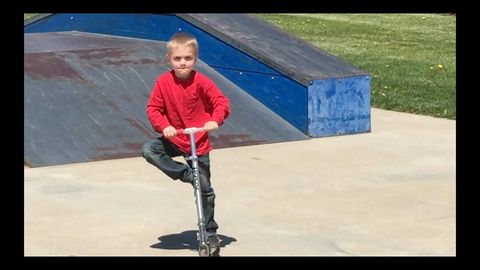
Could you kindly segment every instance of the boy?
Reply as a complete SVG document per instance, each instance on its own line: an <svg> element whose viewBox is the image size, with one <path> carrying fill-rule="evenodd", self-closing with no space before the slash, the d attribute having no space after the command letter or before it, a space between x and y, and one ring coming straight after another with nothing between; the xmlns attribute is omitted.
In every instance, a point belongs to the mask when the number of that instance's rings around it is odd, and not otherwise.
<svg viewBox="0 0 480 270"><path fill-rule="evenodd" d="M177 130L192 127L204 127L206 132L196 133L195 138L197 150L203 208L207 232L212 252L218 254L219 250L219 240L216 233L218 226L214 219L215 194L210 181L210 165L209 152L213 150L207 133L217 129L230 114L230 103L228 99L218 88L213 81L197 71L193 70L198 56L198 47L196 38L186 33L175 33L167 44L167 57L172 70L160 75L156 81L147 104L146 112L149 120L154 130L162 134L159 138L148 141L143 145L142 152L144 158L174 180L179 179L186 183L193 184L194 179L191 167L184 163L175 161L171 157L180 156L190 156L191 148L188 135L181 134L177 135ZM190 166L191 161L187 161Z"/></svg>

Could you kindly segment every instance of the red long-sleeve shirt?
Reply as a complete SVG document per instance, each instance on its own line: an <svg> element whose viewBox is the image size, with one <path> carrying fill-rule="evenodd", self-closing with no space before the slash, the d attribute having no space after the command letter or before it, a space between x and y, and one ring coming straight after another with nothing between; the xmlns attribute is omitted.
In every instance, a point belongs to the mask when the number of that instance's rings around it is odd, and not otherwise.
<svg viewBox="0 0 480 270"><path fill-rule="evenodd" d="M148 102L146 110L148 118L154 130L160 133L168 126L172 126L177 129L182 129L192 127L203 127L206 122L211 121L216 121L220 127L230 113L230 103L227 97L221 92L213 81L197 71L192 71L190 78L184 81L177 79L173 71L162 74L158 77L155 83ZM197 155L202 155L208 153L212 148L207 132L200 132L195 135L197 150ZM188 135L182 134L170 139L180 150L186 153L191 153L191 148Z"/></svg>

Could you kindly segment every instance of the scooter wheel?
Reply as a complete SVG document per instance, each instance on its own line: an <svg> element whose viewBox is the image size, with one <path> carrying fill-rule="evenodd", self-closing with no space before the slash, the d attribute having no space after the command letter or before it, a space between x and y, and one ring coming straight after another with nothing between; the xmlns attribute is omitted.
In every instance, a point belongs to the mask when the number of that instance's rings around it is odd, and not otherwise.
<svg viewBox="0 0 480 270"><path fill-rule="evenodd" d="M220 257L220 247L211 247L210 250L210 256L213 257Z"/></svg>

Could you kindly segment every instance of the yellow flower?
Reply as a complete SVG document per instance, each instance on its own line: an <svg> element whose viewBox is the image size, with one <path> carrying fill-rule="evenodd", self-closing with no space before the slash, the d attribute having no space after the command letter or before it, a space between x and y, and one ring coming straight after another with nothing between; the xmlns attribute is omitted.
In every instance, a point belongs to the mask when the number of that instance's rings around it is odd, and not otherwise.
<svg viewBox="0 0 480 270"><path fill-rule="evenodd" d="M443 65L439 64L437 66L438 68L443 69Z"/></svg>

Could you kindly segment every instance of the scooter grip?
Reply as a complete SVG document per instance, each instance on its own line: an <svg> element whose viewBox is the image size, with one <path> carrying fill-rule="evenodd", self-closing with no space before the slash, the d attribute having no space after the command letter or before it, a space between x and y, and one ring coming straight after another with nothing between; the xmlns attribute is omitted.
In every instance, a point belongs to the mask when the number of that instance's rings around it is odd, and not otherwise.
<svg viewBox="0 0 480 270"><path fill-rule="evenodd" d="M177 134L194 134L199 132L203 132L206 130L202 127L191 127L189 128L181 129L177 129Z"/></svg>

